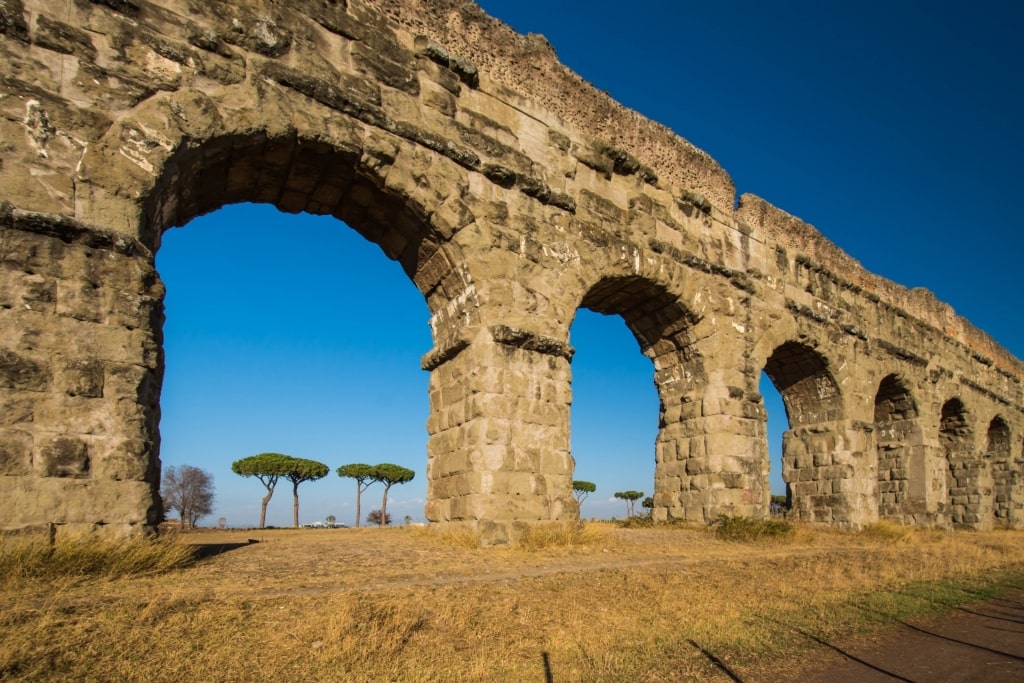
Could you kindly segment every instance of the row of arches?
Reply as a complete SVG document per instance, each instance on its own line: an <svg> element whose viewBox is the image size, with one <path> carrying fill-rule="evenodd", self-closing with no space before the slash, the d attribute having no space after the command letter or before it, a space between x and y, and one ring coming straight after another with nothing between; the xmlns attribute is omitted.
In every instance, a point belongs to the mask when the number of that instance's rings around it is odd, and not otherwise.
<svg viewBox="0 0 1024 683"><path fill-rule="evenodd" d="M438 364L448 361L468 346L465 329L505 322L505 317L558 344L566 344L572 319L579 307L622 318L651 362L661 407L655 459L655 505L684 518L713 515L719 490L726 505L738 498L751 513L768 509L769 490L763 409L757 410L756 378L762 369L781 392L790 427L784 440L782 468L797 513L813 521L838 522L836 496L860 497L855 506L871 508L867 515L900 516L968 524L982 515L973 510L986 487L975 482L973 461L961 427L941 428L941 440L919 429L895 378L878 391L889 408L886 437L852 436L841 387L824 356L812 344L784 339L797 336L796 324L783 320L782 342L773 349L750 349L744 332L732 333L716 318L729 319L736 330L758 327L743 317L751 307L782 308L781 302L751 302L754 289L735 284L717 264L693 262L661 247L649 251L615 235L631 230L613 224L620 215L606 206L604 223L587 225L585 237L570 243L556 242L560 224L549 234L530 200L471 183L455 165L420 148L347 130L332 131L343 140L307 139L296 130L279 137L228 134L232 120L220 121L221 133L173 152L147 198L139 238L157 250L163 230L228 202L263 201L286 210L339 217L399 263L428 303ZM504 436L512 461L531 460L533 469L542 471L543 447L556 452L556 475L522 475L503 487L517 497L519 491L567 491L572 478L567 408L554 407L559 416L519 415L530 428ZM476 445L462 442L481 430L446 416L433 422L432 451L454 461L433 472L434 497L484 496L492 485L465 484L466 472L489 460ZM466 396L487 391L485 386L451 390L464 375L463 369L453 369L431 385L430 394L443 397L431 412L465 413ZM522 283L530 271L566 271L548 291L526 288ZM548 411L550 406L506 396L491 402L495 411ZM486 516L487 503L436 511L442 517ZM867 468L835 456L841 452L875 451L875 466ZM932 470L938 440L948 452L945 478ZM510 298L531 301L532 311L486 307ZM518 454L517 439L546 443ZM989 506L1009 516L1012 501ZM514 505L512 516L534 514ZM742 368L722 368L733 357ZM934 501L940 489L946 491L941 506ZM999 474L1002 489L1010 476ZM537 436L537 424L550 428ZM559 516L556 505L546 515Z"/></svg>
<svg viewBox="0 0 1024 683"><path fill-rule="evenodd" d="M878 518L912 522L946 523L975 527L987 518L994 524L1009 524L1015 500L1014 486L1021 480L1020 463L1011 458L1012 433L1008 421L995 415L984 429L976 428L963 401L955 397L942 404L939 420L929 428L908 379L895 373L883 377L874 396L874 497ZM798 512L814 506L805 500L821 495L820 479L831 475L821 469L833 466L829 452L809 452L799 429L838 423L846 417L842 394L825 356L807 343L791 341L776 346L762 369L782 398L788 422L780 465L791 504ZM637 276L603 280L582 299L580 309L620 319L633 334L641 352L653 361L654 381L661 395L660 422L662 429L681 418L678 414L670 417L672 394L665 389L670 357L691 372L699 372L699 352L692 348L691 331L701 318L680 304L677 298ZM634 468L643 473L643 449L651 447L648 441L622 457L634 459ZM929 462L937 457L929 451L928 428L937 432L932 441L941 445L941 468ZM975 433L981 431L986 437L984 452L976 452ZM589 465L585 453L577 467ZM583 468L572 476L588 476ZM406 465L416 468L415 455ZM773 464L764 463L765 474Z"/></svg>
<svg viewBox="0 0 1024 683"><path fill-rule="evenodd" d="M314 122L295 117L295 129L280 135L231 132L237 117L219 120L216 133L175 148L143 197L143 216L135 231L142 243L157 253L164 230L229 203L259 200L289 212L332 216L345 222L399 264L427 303L433 340L428 427L428 517L443 520L563 517L574 472L569 439L570 367L569 328L579 308L621 317L652 365L660 408L655 453L654 509L666 517L711 519L721 509L761 515L769 509L768 461L763 412L755 381L763 369L781 393L790 427L784 440L782 468L796 513L815 522L846 523L844 495L875 514L914 515L915 487L924 487L925 514L939 522L952 502L934 503L937 489L964 490L970 507L978 496L964 477L945 479L932 472L934 457L916 452L914 442L892 436L885 445L885 484L844 455L869 450L852 431L843 393L829 360L809 341L797 341L802 330L781 300L759 298L765 293L710 255L707 261L660 244L608 204L596 223L544 212L529 194L478 183L449 159L403 141L342 127L314 140L298 130ZM527 344L486 338L486 331L499 324L522 328L537 339ZM496 388L492 375L477 368L494 367L524 385L527 396ZM709 218L692 211L680 229L719 230ZM925 478L910 477L905 486L896 482L920 455ZM540 360L510 355L498 347L546 356ZM159 434L143 433L138 440L159 444ZM937 438L920 437L925 454ZM749 330L761 330L762 340L752 343ZM768 311L761 320L753 320L754 310Z"/></svg>
<svg viewBox="0 0 1024 683"><path fill-rule="evenodd" d="M14 345L5 364L33 381L8 381L21 415L0 436L19 444L2 506L13 523L151 524L157 521L162 367L162 288L152 266L166 231L228 204L254 202L343 221L397 263L426 303L432 346L420 363L429 372L427 434L427 517L435 521L508 524L572 517L570 430L572 391L570 328L580 308L621 317L652 364L658 403L653 509L663 517L707 520L720 511L764 515L769 499L765 415L756 381L763 370L781 392L790 427L783 441L782 469L796 512L804 519L845 525L879 516L920 515L937 523L979 524L1016 515L1016 467L1009 454L979 459L974 434L983 432L963 403L936 404L924 381L880 378L887 358L870 357L855 374L846 364L871 355L866 333L847 335L842 316L885 339L901 335L852 281L840 292L822 292L799 281L799 258L770 237L790 219L758 217L757 202L731 212L733 185L716 164L671 139L635 142L669 174L661 179L627 150L607 146L605 124L578 128L451 60L382 18L369 39L336 28L337 15L295 16L295 40L269 53L246 40L215 47L170 21L150 26L152 44L175 41L174 77L144 95L113 97L103 84L79 90L74 69L107 62L114 41L61 58L67 79L24 72L39 88L22 91L24 125L34 181L11 185L0 212L22 240L1 265L10 303L0 309ZM989 452L1005 454L1023 421L1017 413L988 423ZM147 73L165 57L141 46L116 56ZM331 310L344 316L346 297L373 300L372 285L332 297ZM88 463L76 472L90 487L59 481L67 458ZM29 65L44 44L14 42L10 47ZM35 498L57 489L52 510L39 511ZM955 372L975 367L949 347ZM923 341L910 337L910 357L920 360ZM81 16L88 24L107 15L96 7ZM221 16L197 17L202 26L222 26ZM71 100L60 88L76 82ZM53 326L42 336L41 317Z"/></svg>
<svg viewBox="0 0 1024 683"><path fill-rule="evenodd" d="M874 517L902 522L972 528L1019 524L1016 511L1024 508L1024 443L1019 453L1012 453L1013 436L1009 421L1000 414L978 420L961 397L953 397L933 406L932 415L921 409L909 379L897 373L886 375L879 383L873 399L874 413L867 445L867 464L860 473L868 487L869 519ZM822 489L804 484L819 478L806 470L828 462L827 453L820 453L822 462L807 459L806 444L800 444L799 427L816 423L824 432L833 428L820 423L833 423L845 417L838 384L828 371L826 362L815 350L794 342L785 342L771 356L764 370L782 396L790 428L784 436L782 466L789 505L799 509L801 502L796 498L816 495Z"/></svg>

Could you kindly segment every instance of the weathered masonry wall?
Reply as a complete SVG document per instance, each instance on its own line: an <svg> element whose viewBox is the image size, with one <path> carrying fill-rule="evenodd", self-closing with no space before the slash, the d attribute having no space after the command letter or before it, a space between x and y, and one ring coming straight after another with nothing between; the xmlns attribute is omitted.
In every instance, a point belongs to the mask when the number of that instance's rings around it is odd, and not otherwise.
<svg viewBox="0 0 1024 683"><path fill-rule="evenodd" d="M749 194L735 208L731 179L706 153L604 96L560 64L543 39L518 35L471 4L450 0L340 0L274 1L8 0L0 4L0 527L103 528L119 533L149 528L159 520L159 394L162 375L162 285L152 263L164 231L231 202L266 202L285 211L335 215L399 262L430 305L434 347L422 360L431 377L427 449L428 517L435 522L472 525L499 543L519 524L576 518L569 439L572 355L569 328L579 307L623 317L652 363L661 403L654 489L656 518L708 521L720 514L766 515L769 498L765 414L757 383L764 370L782 393L792 429L785 434L783 468L798 519L853 528L883 518L918 524L980 528L1024 525L1024 366L927 292L906 289L866 272L811 227Z"/></svg>

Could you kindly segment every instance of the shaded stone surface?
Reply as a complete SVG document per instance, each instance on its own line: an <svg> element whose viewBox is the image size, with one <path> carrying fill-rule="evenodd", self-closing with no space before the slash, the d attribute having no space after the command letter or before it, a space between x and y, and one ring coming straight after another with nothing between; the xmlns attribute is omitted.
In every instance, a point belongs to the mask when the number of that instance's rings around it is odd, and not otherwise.
<svg viewBox="0 0 1024 683"><path fill-rule="evenodd" d="M810 226L750 194L738 197L726 172L708 154L597 91L559 63L543 37L521 36L462 0L360 0L259 5L248 0L209 3L108 0L70 3L58 12L45 0L9 0L0 7L0 446L0 528L53 524L133 530L153 525L159 516L159 396L162 373L163 286L153 266L163 232L228 203L248 201L339 218L398 261L429 304L434 347L422 359L431 374L427 449L428 519L477 527L499 542L525 523L576 518L569 439L572 347L568 329L579 307L622 317L651 361L660 401L653 512L657 519L708 521L720 514L764 515L769 512L768 454L759 379L765 369L782 393L793 427L784 438L783 472L798 519L854 529L883 517L907 523L978 528L1024 525L1024 366L923 289L909 290L868 272Z"/></svg>

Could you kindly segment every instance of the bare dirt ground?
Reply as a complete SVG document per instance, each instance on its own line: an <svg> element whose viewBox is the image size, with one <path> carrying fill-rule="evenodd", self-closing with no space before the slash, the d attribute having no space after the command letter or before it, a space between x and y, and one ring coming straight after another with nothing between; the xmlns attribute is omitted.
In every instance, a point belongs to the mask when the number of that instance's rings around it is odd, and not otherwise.
<svg viewBox="0 0 1024 683"><path fill-rule="evenodd" d="M956 610L950 615L923 620L904 622L892 629L844 644L824 643L814 652L813 662L800 673L798 680L810 683L866 683L900 681L958 683L979 683L1024 681L1024 590Z"/></svg>
<svg viewBox="0 0 1024 683"><path fill-rule="evenodd" d="M685 545L674 538L685 532L657 529L620 529L609 534L605 548L555 547L525 553L511 548L469 548L456 542L439 543L437 536L407 528L383 529L369 527L360 529L216 531L203 531L185 535L183 539L200 547L203 555L216 556L216 560L187 570L188 582L199 588L212 583L240 594L270 597L287 595L384 590L437 585L496 582L563 574L579 574L645 566L680 566L728 561L761 560L805 554L832 554L838 559L856 549L837 547L826 548L810 544L793 544L771 547L723 543L701 533L690 534ZM225 586L226 578L245 577L235 588Z"/></svg>

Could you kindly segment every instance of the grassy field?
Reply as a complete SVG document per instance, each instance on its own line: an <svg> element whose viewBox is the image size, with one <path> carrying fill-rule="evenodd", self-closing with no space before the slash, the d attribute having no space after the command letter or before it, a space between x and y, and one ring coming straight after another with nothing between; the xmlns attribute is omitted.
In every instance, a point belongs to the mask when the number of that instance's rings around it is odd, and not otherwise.
<svg viewBox="0 0 1024 683"><path fill-rule="evenodd" d="M867 637L899 619L928 615L1024 585L1024 533L1004 531L979 533L914 530L882 524L856 534L803 528L759 530L754 526L620 528L608 523L590 523L581 530L541 529L512 548L479 548L469 534L447 534L424 528L193 532L157 543L66 542L51 551L16 538L0 541L0 680L63 681L529 681L729 681L731 673L744 680L789 680L821 645Z"/></svg>

